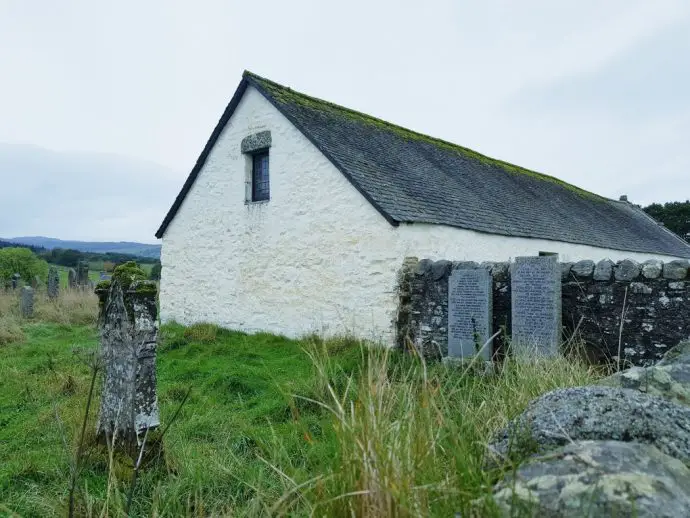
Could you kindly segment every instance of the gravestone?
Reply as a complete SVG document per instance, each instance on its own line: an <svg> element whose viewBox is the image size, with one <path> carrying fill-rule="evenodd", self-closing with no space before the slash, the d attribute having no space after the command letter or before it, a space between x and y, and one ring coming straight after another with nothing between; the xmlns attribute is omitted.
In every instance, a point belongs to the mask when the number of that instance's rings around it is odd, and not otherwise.
<svg viewBox="0 0 690 518"><path fill-rule="evenodd" d="M59 273L56 267L50 267L48 275L47 292L48 296L50 300L56 300L59 295Z"/></svg>
<svg viewBox="0 0 690 518"><path fill-rule="evenodd" d="M21 292L21 296L20 303L21 313L23 318L33 318L34 294L34 290L29 286L23 286Z"/></svg>
<svg viewBox="0 0 690 518"><path fill-rule="evenodd" d="M486 268L475 268L473 269L457 269L452 271L448 281L449 285L448 294L448 357L470 358L475 355L491 336L492 324L492 276ZM482 352L482 357L486 360L491 360L492 347L490 343Z"/></svg>
<svg viewBox="0 0 690 518"><path fill-rule="evenodd" d="M72 268L71 267L68 271L68 285L69 289L75 289L77 286L77 275L76 271Z"/></svg>
<svg viewBox="0 0 690 518"><path fill-rule="evenodd" d="M20 280L21 277L19 273L16 273L12 275L11 280L12 289L14 290L19 286Z"/></svg>
<svg viewBox="0 0 690 518"><path fill-rule="evenodd" d="M38 276L34 276L34 277L31 281L31 287L35 290L37 290L40 284L40 280Z"/></svg>
<svg viewBox="0 0 690 518"><path fill-rule="evenodd" d="M156 393L156 346L158 330L156 298L157 288L154 282L144 280L145 274L136 265L128 267L129 263L125 263L115 274L112 282L99 283L96 293L100 300L99 324L101 351L104 362L104 377L97 430L100 440L111 440L115 432L118 439L116 447L130 454L135 454L139 443L146 430L158 427L160 423Z"/></svg>
<svg viewBox="0 0 690 518"><path fill-rule="evenodd" d="M83 288L87 287L89 279L89 266L88 262L84 261L79 261L77 265L77 269L76 273L77 275L76 282L78 286Z"/></svg>
<svg viewBox="0 0 690 518"><path fill-rule="evenodd" d="M517 353L532 351L542 355L554 355L558 353L562 330L561 295L561 268L555 256L540 256L538 257L517 257L513 265L511 274L512 338L514 349Z"/></svg>

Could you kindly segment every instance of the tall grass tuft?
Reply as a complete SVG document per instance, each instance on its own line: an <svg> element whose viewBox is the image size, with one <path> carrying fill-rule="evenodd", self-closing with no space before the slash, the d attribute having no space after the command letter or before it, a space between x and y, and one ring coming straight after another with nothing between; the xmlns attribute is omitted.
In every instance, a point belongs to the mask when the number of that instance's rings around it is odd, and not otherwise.
<svg viewBox="0 0 690 518"><path fill-rule="evenodd" d="M70 291L63 291L55 301L50 301L45 293L40 293L36 296L34 310L35 319L47 322L66 325L95 325L98 313L98 300L96 295L90 290L74 290Z"/></svg>
<svg viewBox="0 0 690 518"><path fill-rule="evenodd" d="M350 376L345 384L332 382L333 366L325 348L313 347L309 352L326 395L321 401L314 401L333 415L338 452L331 473L326 473L310 491L311 506L315 515L342 516L451 516L458 512L465 516L490 516L494 514L490 493L496 474L484 469L486 446L492 435L525 407L530 400L554 388L586 384L596 375L582 363L564 358L507 359L496 374L480 375L441 365L426 365L423 360L385 349L361 349L363 370L359 376Z"/></svg>

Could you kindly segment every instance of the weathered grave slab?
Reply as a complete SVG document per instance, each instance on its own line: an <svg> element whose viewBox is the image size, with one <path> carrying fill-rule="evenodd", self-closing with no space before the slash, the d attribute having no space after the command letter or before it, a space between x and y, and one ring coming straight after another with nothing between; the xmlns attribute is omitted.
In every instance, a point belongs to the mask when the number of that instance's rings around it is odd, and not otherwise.
<svg viewBox="0 0 690 518"><path fill-rule="evenodd" d="M474 356L492 335L492 277L489 270L482 268L460 269L453 270L449 278L448 303L448 357L468 358ZM482 357L486 360L491 360L492 348L490 343L482 352Z"/></svg>
<svg viewBox="0 0 690 518"><path fill-rule="evenodd" d="M48 275L47 289L47 293L50 300L56 300L59 295L59 273L56 267L50 267Z"/></svg>
<svg viewBox="0 0 690 518"><path fill-rule="evenodd" d="M557 355L562 333L561 292L561 268L555 256L540 256L538 257L517 257L512 267L511 280L512 341L516 352L534 352L544 355Z"/></svg>
<svg viewBox="0 0 690 518"><path fill-rule="evenodd" d="M100 438L106 439L116 434L124 450L130 453L135 451L143 434L149 429L155 428L160 424L156 391L156 345L158 332L156 298L157 288L155 283L145 280L145 273L130 261L117 268L111 282L105 281L99 284L96 291L100 303L99 326L102 357L104 362L104 379L97 432Z"/></svg>
<svg viewBox="0 0 690 518"><path fill-rule="evenodd" d="M68 285L69 289L75 289L77 286L77 272L72 268L71 267L68 271Z"/></svg>
<svg viewBox="0 0 690 518"><path fill-rule="evenodd" d="M21 313L23 318L33 318L34 300L34 289L29 286L24 286L21 290L21 296L20 303Z"/></svg>

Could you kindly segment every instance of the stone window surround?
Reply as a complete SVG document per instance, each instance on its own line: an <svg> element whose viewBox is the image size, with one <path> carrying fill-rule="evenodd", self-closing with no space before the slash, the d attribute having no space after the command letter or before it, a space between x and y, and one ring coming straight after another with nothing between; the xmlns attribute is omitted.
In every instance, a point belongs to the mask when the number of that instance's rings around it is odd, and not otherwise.
<svg viewBox="0 0 690 518"><path fill-rule="evenodd" d="M241 151L245 159L245 205L256 205L268 203L270 200L270 195L268 200L262 200L254 201L252 198L253 161L254 155L263 152L268 152L272 142L271 131L267 130L249 135L242 139L241 144Z"/></svg>

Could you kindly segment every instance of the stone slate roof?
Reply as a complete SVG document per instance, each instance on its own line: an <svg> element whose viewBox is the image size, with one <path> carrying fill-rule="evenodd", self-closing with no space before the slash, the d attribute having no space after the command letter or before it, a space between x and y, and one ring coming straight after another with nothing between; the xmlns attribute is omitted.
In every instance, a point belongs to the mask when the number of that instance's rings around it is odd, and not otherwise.
<svg viewBox="0 0 690 518"><path fill-rule="evenodd" d="M552 177L485 156L463 147L418 133L334 104L302 94L246 71L242 81L185 184L156 235L160 238L177 211L220 133L234 111L248 85L252 85L307 137L349 180L391 224L408 223L440 224L500 235L537 238L629 251L690 257L690 246L634 205L601 197Z"/></svg>

